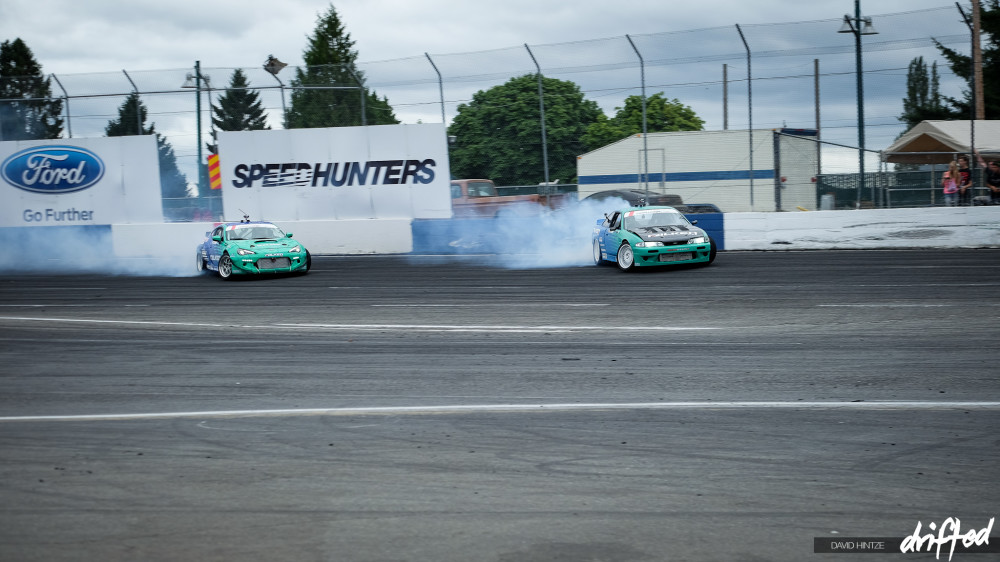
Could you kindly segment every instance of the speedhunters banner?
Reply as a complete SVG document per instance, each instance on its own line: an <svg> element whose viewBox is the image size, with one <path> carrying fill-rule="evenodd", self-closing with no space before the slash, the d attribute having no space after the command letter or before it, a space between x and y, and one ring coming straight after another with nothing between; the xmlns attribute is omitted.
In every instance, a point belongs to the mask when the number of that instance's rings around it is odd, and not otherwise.
<svg viewBox="0 0 1000 562"><path fill-rule="evenodd" d="M439 124L418 124L235 132L218 132L219 153L222 170L224 214L227 220L235 220L247 215L256 220L309 220L447 218L451 216L450 179L445 128Z"/></svg>
<svg viewBox="0 0 1000 562"><path fill-rule="evenodd" d="M89 226L128 223L157 223L162 221L162 206L158 174L159 169L156 142L152 135L107 138L41 140L0 142L0 227L73 226Z"/></svg>

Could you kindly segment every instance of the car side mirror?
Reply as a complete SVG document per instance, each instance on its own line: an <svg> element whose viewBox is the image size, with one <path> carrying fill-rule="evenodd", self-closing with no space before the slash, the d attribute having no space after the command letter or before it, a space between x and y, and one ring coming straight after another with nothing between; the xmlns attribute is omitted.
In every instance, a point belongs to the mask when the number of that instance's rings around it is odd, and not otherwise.
<svg viewBox="0 0 1000 562"><path fill-rule="evenodd" d="M691 221L690 221L692 225L696 225L698 222L698 220L696 219Z"/></svg>
<svg viewBox="0 0 1000 562"><path fill-rule="evenodd" d="M292 238L293 236L294 235L290 232L289 232L285 234L287 238Z"/></svg>
<svg viewBox="0 0 1000 562"><path fill-rule="evenodd" d="M217 235L213 235L215 236L212 236L212 240L216 242L222 242L222 236Z"/></svg>

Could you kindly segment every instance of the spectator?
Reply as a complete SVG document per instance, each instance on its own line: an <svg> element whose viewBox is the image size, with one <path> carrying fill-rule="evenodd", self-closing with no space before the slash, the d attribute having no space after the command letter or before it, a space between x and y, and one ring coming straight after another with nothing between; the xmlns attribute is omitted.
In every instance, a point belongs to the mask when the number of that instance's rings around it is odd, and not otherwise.
<svg viewBox="0 0 1000 562"><path fill-rule="evenodd" d="M986 171L985 182L986 187L990 189L990 205L1000 205L1000 163L995 160L990 160Z"/></svg>
<svg viewBox="0 0 1000 562"><path fill-rule="evenodd" d="M953 161L949 164L949 169L944 174L942 180L942 184L946 206L956 206L959 188L960 174L957 162Z"/></svg>
<svg viewBox="0 0 1000 562"><path fill-rule="evenodd" d="M968 156L962 155L958 159L960 182L959 180L958 204L961 206L971 206L973 189L972 188L972 175L970 167L970 160Z"/></svg>
<svg viewBox="0 0 1000 562"><path fill-rule="evenodd" d="M973 197L973 205L996 205L1000 204L1000 163L996 160L990 160L988 164L978 151L974 151L980 166L985 167L983 178L985 187L989 189L989 198L988 203L984 197Z"/></svg>

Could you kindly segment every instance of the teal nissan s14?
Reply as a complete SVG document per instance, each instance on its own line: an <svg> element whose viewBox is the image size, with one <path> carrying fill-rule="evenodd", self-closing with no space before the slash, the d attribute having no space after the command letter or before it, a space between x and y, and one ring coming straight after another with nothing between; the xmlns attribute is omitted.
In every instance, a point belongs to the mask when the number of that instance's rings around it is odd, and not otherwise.
<svg viewBox="0 0 1000 562"><path fill-rule="evenodd" d="M593 262L599 266L614 261L623 272L638 267L691 264L711 264L716 256L716 245L705 231L697 227L675 208L667 206L630 207L615 211L599 220L593 232Z"/></svg>
<svg viewBox="0 0 1000 562"><path fill-rule="evenodd" d="M230 279L236 275L251 274L306 273L311 266L311 257L304 245L292 238L292 233L285 233L272 223L244 221L231 223L222 223L206 234L206 238L198 247L196 253L196 267L199 272L214 271L223 279Z"/></svg>

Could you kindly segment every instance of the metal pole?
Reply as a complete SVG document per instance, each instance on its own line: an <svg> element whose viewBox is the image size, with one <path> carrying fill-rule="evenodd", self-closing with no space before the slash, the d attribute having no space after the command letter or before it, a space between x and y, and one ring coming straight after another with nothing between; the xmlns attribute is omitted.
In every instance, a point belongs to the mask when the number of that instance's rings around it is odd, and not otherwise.
<svg viewBox="0 0 1000 562"><path fill-rule="evenodd" d="M212 151L213 154L217 154L218 150L217 139L217 135L215 130L213 113L214 107L212 101L212 88L210 78L211 77L205 76L205 79L209 105L209 121L211 141ZM206 162L206 175L207 173L207 160Z"/></svg>
<svg viewBox="0 0 1000 562"><path fill-rule="evenodd" d="M445 103L443 93L443 81L442 76L438 68L428 53L425 52L425 55L437 75L438 79L439 87L439 93L441 106L442 124L446 126Z"/></svg>
<svg viewBox="0 0 1000 562"><path fill-rule="evenodd" d="M348 66L347 69L348 73L353 77L358 84L358 88L361 93L361 108L362 126L367 126L366 111L366 92L360 79L356 73Z"/></svg>
<svg viewBox="0 0 1000 562"><path fill-rule="evenodd" d="M971 185L968 199L971 203L974 192L974 181L977 162L975 140L975 124L979 111L978 99L981 94L981 76L977 75L978 35L978 30L973 20L968 17L960 4L956 1L956 6L970 30L971 38L970 62L971 66L970 79L972 83L970 99L970 149L969 160ZM977 16L978 1L973 1L974 16ZM960 204L963 202L960 197Z"/></svg>
<svg viewBox="0 0 1000 562"><path fill-rule="evenodd" d="M72 133L71 119L68 93L59 80L57 76L54 73L51 75L64 94L64 98L66 103L66 111L68 134L68 139L73 137Z"/></svg>
<svg viewBox="0 0 1000 562"><path fill-rule="evenodd" d="M642 125L644 164L644 181L647 202L649 198L649 173L648 150L648 143L646 105L644 62L642 55L629 35L625 35L640 61L641 90L642 96Z"/></svg>
<svg viewBox="0 0 1000 562"><path fill-rule="evenodd" d="M122 71L132 86L134 91L136 95L137 131L136 135L143 135L142 126L142 121L139 101L138 97L139 91L136 85L127 72L123 69Z"/></svg>
<svg viewBox="0 0 1000 562"><path fill-rule="evenodd" d="M865 183L864 153L865 149L864 114L863 74L862 65L861 23L860 0L855 0L855 23L854 30L856 50L856 76L857 88L858 120L859 158L859 179L857 191L856 209L860 209L861 203L861 194L864 189Z"/></svg>
<svg viewBox="0 0 1000 562"><path fill-rule="evenodd" d="M728 65L723 63L723 130L728 130Z"/></svg>
<svg viewBox="0 0 1000 562"><path fill-rule="evenodd" d="M748 127L749 137L749 153L750 175L750 202L751 212L754 208L754 168L753 157L754 153L753 140L752 101L752 80L751 51L740 26L736 23L736 27L747 52L747 59L748 109L749 123Z"/></svg>
<svg viewBox="0 0 1000 562"><path fill-rule="evenodd" d="M772 131L773 141L774 178L775 199L776 211L780 212L782 211L781 200L781 167L780 163L781 159L780 152L780 134L776 131Z"/></svg>
<svg viewBox="0 0 1000 562"><path fill-rule="evenodd" d="M201 97L200 99L201 84L200 61L196 61L195 65L196 93L196 106L197 146L197 159L198 191L199 195L203 193L202 170L202 143L201 108Z"/></svg>
<svg viewBox="0 0 1000 562"><path fill-rule="evenodd" d="M816 153L817 163L816 167L817 183L822 170L821 163L821 135L820 91L819 68L819 59L814 59L814 86L815 108L816 148Z"/></svg>
<svg viewBox="0 0 1000 562"><path fill-rule="evenodd" d="M977 120L985 120L984 87L982 73L983 69L982 64L982 51L980 43L981 31L981 13L980 0L971 0L972 8L972 22L973 42L972 51L970 55L973 61L973 97L976 101L976 111L975 115Z"/></svg>
<svg viewBox="0 0 1000 562"><path fill-rule="evenodd" d="M285 87L283 83L280 79L275 72L268 72L271 74L279 84L283 112L282 117L282 127L286 127L286 113L287 113L285 97L285 93L284 91Z"/></svg>
<svg viewBox="0 0 1000 562"><path fill-rule="evenodd" d="M536 67L538 74L538 83L539 99L541 122L541 129L544 169L544 179L546 187L546 195L548 203L549 170L547 151L547 140L545 120L545 112L543 92L543 84L540 66L527 43L524 45Z"/></svg>

